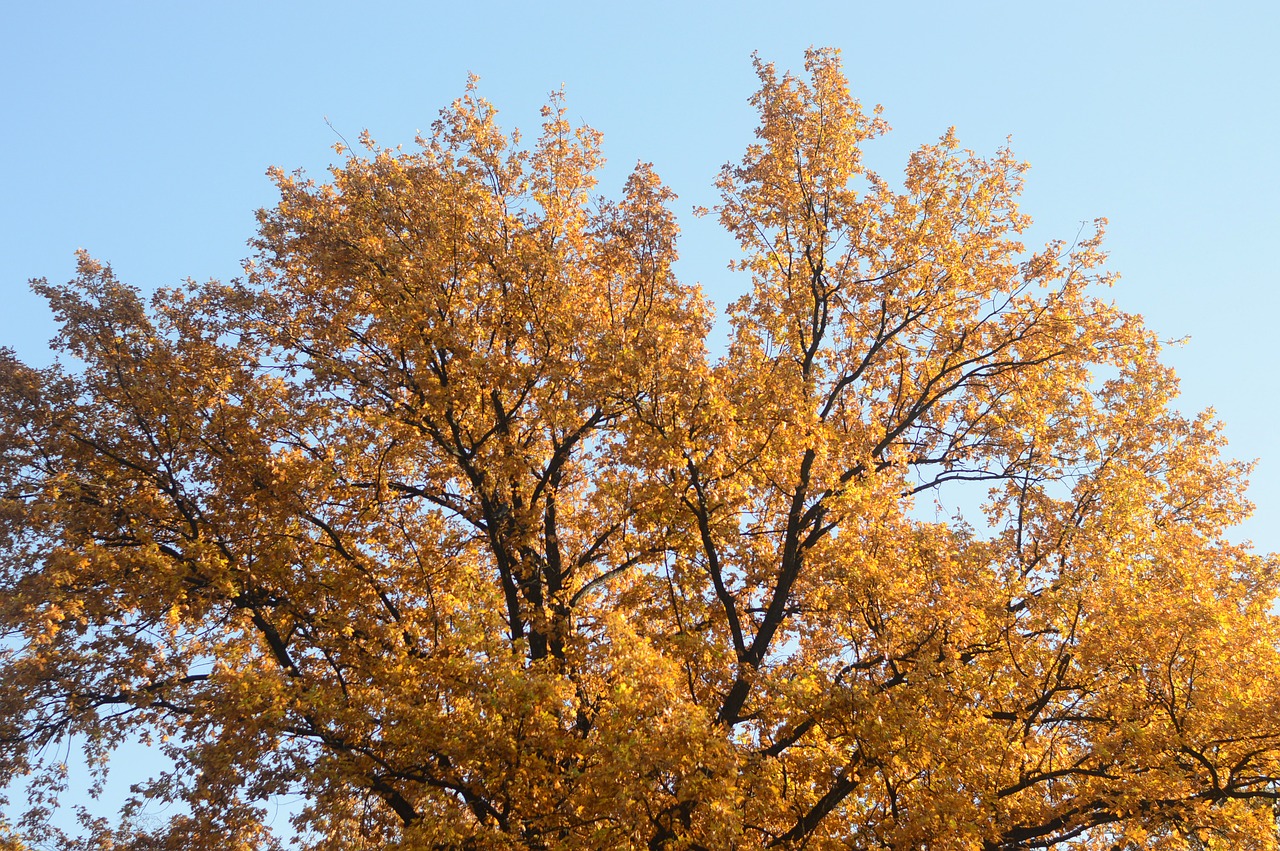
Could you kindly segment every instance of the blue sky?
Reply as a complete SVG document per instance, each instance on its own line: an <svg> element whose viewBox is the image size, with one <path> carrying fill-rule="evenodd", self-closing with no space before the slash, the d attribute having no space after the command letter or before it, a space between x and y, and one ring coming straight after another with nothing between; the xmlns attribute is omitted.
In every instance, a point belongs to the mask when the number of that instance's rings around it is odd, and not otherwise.
<svg viewBox="0 0 1280 851"><path fill-rule="evenodd" d="M1271 256L1280 227L1277 105L1280 101L1280 7L1270 3L947 3L793 2L785 8L758 3L218 3L60 2L8 3L0 14L0 117L7 132L0 134L0 340L34 364L49 361L46 343L56 330L44 305L27 291L28 278L69 279L75 249L84 247L142 289L238 273L258 208L273 202L268 165L323 173L339 131L350 140L366 127L382 144L410 144L475 71L508 125L532 128L549 91L564 85L572 117L604 131L608 165L600 190L614 193L636 160L650 160L680 196L682 276L703 286L721 307L746 286L745 278L724 271L736 249L712 221L689 216L692 205L713 203L712 178L752 140L752 53L796 69L810 44L840 47L855 95L883 106L895 132L873 144L869 158L889 178L898 173L909 151L955 125L964 145L989 153L1011 136L1015 152L1031 164L1024 207L1036 220L1032 241L1074 236L1082 221L1108 216L1113 267L1124 276L1114 295L1123 308L1142 313L1163 337L1191 339L1167 355L1183 377L1185 410L1214 406L1227 425L1235 456L1262 459L1254 478L1258 517L1243 531L1267 550L1280 545L1280 442L1270 437L1280 412L1273 323L1280 310L1279 275Z"/></svg>
<svg viewBox="0 0 1280 851"><path fill-rule="evenodd" d="M267 166L324 171L337 130L351 140L365 127L383 144L410 144L475 71L509 126L533 127L548 92L565 85L571 116L604 131L608 166L600 189L614 193L636 159L650 160L680 196L682 272L722 306L747 284L724 269L735 249L710 220L693 220L690 207L714 202L713 175L751 140L752 51L782 67L799 68L807 45L840 47L854 92L867 103L882 103L895 132L872 147L869 157L887 178L899 172L908 151L956 125L962 144L989 153L1011 135L1014 152L1032 164L1023 208L1037 220L1032 240L1075 236L1081 221L1108 216L1113 268L1124 276L1113 297L1167 338L1191 337L1167 356L1183 377L1185 411L1214 406L1226 423L1233 456L1260 459L1252 491L1259 513L1241 532L1267 550L1280 550L1280 387L1276 353L1280 274L1274 257L1280 225L1280 118L1280 5L1260 2L892 3L879 2L701 3L214 3L7 2L0 14L0 200L0 341L32 363L48 363L47 341L56 331L43 304L26 290L29 277L70 278L75 249L83 247L142 289L238 273L258 208L273 202Z"/></svg>

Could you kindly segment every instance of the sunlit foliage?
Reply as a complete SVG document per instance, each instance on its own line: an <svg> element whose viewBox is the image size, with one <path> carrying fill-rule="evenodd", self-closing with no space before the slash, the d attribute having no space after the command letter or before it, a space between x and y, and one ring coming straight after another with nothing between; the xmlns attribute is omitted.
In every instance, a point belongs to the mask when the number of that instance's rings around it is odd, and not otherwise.
<svg viewBox="0 0 1280 851"><path fill-rule="evenodd" d="M1098 232L1028 252L1018 200L1024 166L1007 150L984 159L948 135L914 153L897 183L869 171L861 150L888 127L851 97L834 51L811 51L801 77L758 61L758 139L719 176L718 220L740 243L751 290L729 308L730 340L723 357L708 356L712 311L697 288L677 280L673 194L642 164L612 201L594 196L601 141L553 100L532 146L502 131L472 84L413 151L385 150L368 138L322 183L275 171L280 201L264 213L244 280L159 291L149 304L87 255L70 285L37 284L60 321L64 366L32 370L7 353L0 368L0 776L25 776L32 807L10 802L12 836L38 836L64 782L58 767L70 740L102 767L116 744L141 733L173 760L117 822L86 821L91 848L272 848L264 803L280 795L304 800L288 839L315 848L807 848L984 849L1274 848L1280 747L1275 560L1229 542L1224 532L1246 515L1245 466L1223 459L1216 422L1175 412L1176 382L1140 318L1113 306ZM916 503L988 492L985 517L927 521ZM163 819L136 817L147 800L180 801Z"/></svg>

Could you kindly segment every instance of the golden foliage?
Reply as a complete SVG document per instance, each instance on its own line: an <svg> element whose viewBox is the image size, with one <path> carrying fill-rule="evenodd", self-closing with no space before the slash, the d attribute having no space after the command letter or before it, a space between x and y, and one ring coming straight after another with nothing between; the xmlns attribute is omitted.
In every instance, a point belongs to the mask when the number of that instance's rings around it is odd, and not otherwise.
<svg viewBox="0 0 1280 851"><path fill-rule="evenodd" d="M899 189L867 169L860 147L888 128L851 97L834 51L811 51L803 80L758 61L758 140L719 176L719 221L740 241L753 288L731 307L728 353L712 363L704 346L712 316L699 291L676 280L672 193L642 164L617 200L592 200L601 140L552 101L532 147L504 134L472 84L413 152L379 149L370 138L322 183L275 171L281 201L265 212L244 281L160 291L149 305L87 256L71 285L37 284L62 323L61 350L81 368L32 370L8 354L0 364L0 624L0 773L32 777L33 826L61 789L55 745L77 735L99 766L125 737L143 730L177 765L143 789L120 825L88 822L94 847L271 848L263 802L284 794L305 800L294 827L309 848L664 848L1274 848L1280 754L1275 562L1223 536L1246 513L1245 466L1223 459L1217 424L1170 408L1177 385L1141 320L1106 301L1100 235L1027 253L1017 201L1024 167L1007 150L982 159L949 134L912 155ZM990 489L983 526L922 520L913 504L971 483ZM135 816L148 798L186 803L161 826Z"/></svg>

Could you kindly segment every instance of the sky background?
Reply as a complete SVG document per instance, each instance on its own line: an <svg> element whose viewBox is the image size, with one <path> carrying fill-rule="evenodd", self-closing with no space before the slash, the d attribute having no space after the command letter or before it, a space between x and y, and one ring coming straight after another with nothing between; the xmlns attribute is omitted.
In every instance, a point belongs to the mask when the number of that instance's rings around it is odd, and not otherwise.
<svg viewBox="0 0 1280 851"><path fill-rule="evenodd" d="M1168 339L1190 338L1166 354L1183 379L1183 411L1214 407L1226 424L1232 456L1259 460L1251 493L1259 511L1237 536L1280 551L1280 383L1277 356L1280 107L1280 3L970 2L613 3L55 2L5 3L0 20L0 342L34 365L51 361L47 341L57 332L46 306L26 288L31 277L63 282L73 275L75 250L82 247L141 289L237 275L255 227L255 210L274 202L267 167L302 168L321 177L340 133L352 141L366 127L382 145L410 144L476 73L507 126L534 131L547 93L564 85L571 117L603 131L607 166L599 190L614 195L637 160L650 161L676 192L683 231L680 273L723 307L749 283L724 269L737 252L712 219L695 220L690 208L714 203L713 176L752 140L753 51L782 68L800 69L808 45L840 47L854 94L868 104L881 103L894 132L869 148L869 160L887 178L897 178L909 152L955 125L962 145L990 154L1010 136L1015 154L1031 163L1023 209L1037 220L1028 244L1075 236L1082 222L1108 217L1111 267L1123 276L1113 298Z"/></svg>

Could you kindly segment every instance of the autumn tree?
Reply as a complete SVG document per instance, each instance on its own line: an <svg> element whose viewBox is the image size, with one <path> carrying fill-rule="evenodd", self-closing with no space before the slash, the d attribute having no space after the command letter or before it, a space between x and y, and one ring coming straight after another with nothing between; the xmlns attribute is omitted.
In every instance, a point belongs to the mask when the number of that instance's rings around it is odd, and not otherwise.
<svg viewBox="0 0 1280 851"><path fill-rule="evenodd" d="M1276 562L1225 536L1247 512L1244 465L1224 459L1216 422L1175 412L1176 381L1142 321L1109 301L1099 233L1027 252L1017 203L1024 166L1003 149L988 159L961 148L952 132L911 155L900 185L869 171L861 150L887 126L851 97L834 51L812 51L799 78L758 61L757 141L719 176L718 220L739 241L751 291L730 306L727 352L708 356L711 309L697 288L677 281L673 195L641 164L614 201L593 197L601 141L553 100L533 146L503 132L472 85L411 153L366 142L322 183L274 171L280 202L264 212L244 279L140 294L85 255L70 285L36 284L60 321L64 365L38 370L3 356L0 410L0 776L26 776L33 807L11 809L13 836L33 835L58 798L62 749L76 741L99 767L128 736L142 734L173 760L116 823L86 822L90 848L268 848L286 842L265 827L265 801L300 796L292 840L313 848L779 848L1000 849L1275 848L1280 746ZM987 495L982 515L939 521L916 506L959 493ZM182 802L163 823L136 817L148 800Z"/></svg>

